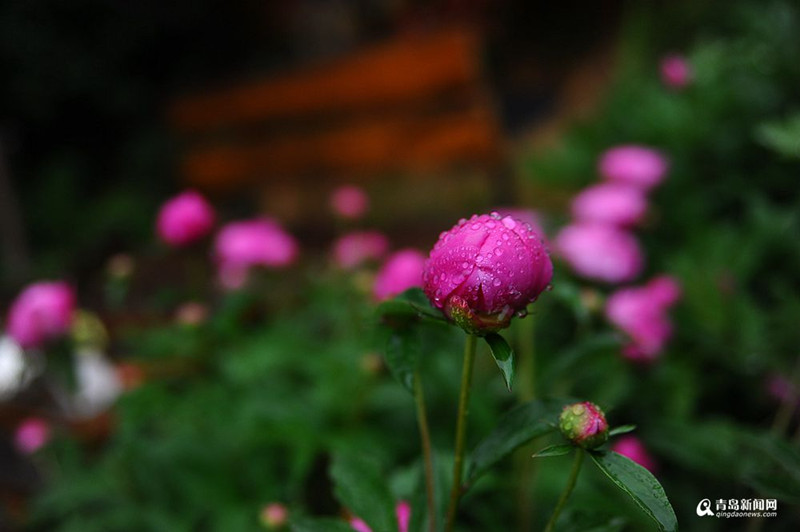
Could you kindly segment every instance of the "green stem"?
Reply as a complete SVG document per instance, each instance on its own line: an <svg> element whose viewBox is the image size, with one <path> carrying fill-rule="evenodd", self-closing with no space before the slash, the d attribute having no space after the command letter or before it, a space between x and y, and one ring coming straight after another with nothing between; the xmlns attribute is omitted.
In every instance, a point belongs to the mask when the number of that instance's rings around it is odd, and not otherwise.
<svg viewBox="0 0 800 532"><path fill-rule="evenodd" d="M567 484L559 499L551 517L545 529L545 532L552 532L558 518L574 488L582 463L584 456L584 450L578 447L576 454Z"/></svg>
<svg viewBox="0 0 800 532"><path fill-rule="evenodd" d="M423 452L424 462L425 481L428 511L429 525L430 532L435 532L436 528L436 520L433 477L433 467L430 434L425 405L424 391L418 369L414 374L414 393L421 443Z"/></svg>
<svg viewBox="0 0 800 532"><path fill-rule="evenodd" d="M466 428L468 413L468 407L471 384L477 339L475 335L469 334L465 346L457 422L455 446L455 454L453 474L453 480L447 516L445 531L449 532L453 530L458 505L462 491L462 475Z"/></svg>

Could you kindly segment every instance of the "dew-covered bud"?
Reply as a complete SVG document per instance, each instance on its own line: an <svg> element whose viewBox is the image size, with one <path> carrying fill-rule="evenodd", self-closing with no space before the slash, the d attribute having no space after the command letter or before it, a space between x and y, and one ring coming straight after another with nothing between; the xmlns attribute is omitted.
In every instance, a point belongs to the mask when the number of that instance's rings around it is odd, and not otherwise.
<svg viewBox="0 0 800 532"><path fill-rule="evenodd" d="M598 406L590 402L583 402L565 406L559 418L559 428L563 436L576 445L586 449L593 449L608 441L608 424L604 414Z"/></svg>
<svg viewBox="0 0 800 532"><path fill-rule="evenodd" d="M468 332L474 334L487 334L507 327L513 315L524 313L528 304L532 303L549 284L552 278L552 263L540 236L529 225L509 216L502 217L495 212L461 220L455 227L441 234L426 263L423 275L423 286L426 294L434 306L442 310L446 316Z"/></svg>

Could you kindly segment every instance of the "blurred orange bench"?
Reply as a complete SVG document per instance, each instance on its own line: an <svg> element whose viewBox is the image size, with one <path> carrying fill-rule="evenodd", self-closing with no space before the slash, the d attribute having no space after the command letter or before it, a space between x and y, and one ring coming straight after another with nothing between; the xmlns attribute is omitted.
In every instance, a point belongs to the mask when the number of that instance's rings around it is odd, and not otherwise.
<svg viewBox="0 0 800 532"><path fill-rule="evenodd" d="M481 72L479 35L471 29L444 29L428 34L402 37L328 64L180 98L169 107L170 124L182 143L180 171L186 183L212 193L259 189L265 209L291 219L298 210L308 212L310 197L339 181L356 181L379 188L375 182L397 175L427 176L418 182L442 179L455 168L478 169L478 173L496 167L501 158L501 141L497 120ZM451 193L458 188L452 182L439 188L430 182L416 190L425 194ZM473 180L471 187L483 191L487 187ZM468 173L450 179L469 181Z"/></svg>

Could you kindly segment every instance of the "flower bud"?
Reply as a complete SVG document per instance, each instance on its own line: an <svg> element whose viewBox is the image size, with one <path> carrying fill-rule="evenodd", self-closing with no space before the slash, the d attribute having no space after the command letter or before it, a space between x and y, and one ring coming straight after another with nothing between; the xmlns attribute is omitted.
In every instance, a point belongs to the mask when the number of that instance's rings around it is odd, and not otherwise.
<svg viewBox="0 0 800 532"><path fill-rule="evenodd" d="M369 201L368 197L362 188L352 185L346 185L336 188L331 195L330 201L331 207L334 213L343 218L350 219L357 219L363 216L369 206Z"/></svg>
<svg viewBox="0 0 800 532"><path fill-rule="evenodd" d="M19 294L10 307L7 326L8 334L24 349L41 347L44 343L67 333L72 322L75 306L75 296L70 286L63 282L40 282L29 285Z"/></svg>
<svg viewBox="0 0 800 532"><path fill-rule="evenodd" d="M628 435L618 438L611 447L611 450L625 456L652 472L656 470L656 463L640 440L636 436Z"/></svg>
<svg viewBox="0 0 800 532"><path fill-rule="evenodd" d="M164 204L159 212L156 225L157 233L163 241L172 246L184 246L201 238L210 232L214 224L215 214L208 202L198 193L194 191L186 191L171 199Z"/></svg>
<svg viewBox="0 0 800 532"><path fill-rule="evenodd" d="M422 286L422 275L425 263L425 255L414 249L405 249L395 253L388 258L378 273L374 285L374 295L377 300L384 300L401 293L410 288Z"/></svg>
<svg viewBox="0 0 800 532"><path fill-rule="evenodd" d="M586 449L593 449L608 441L608 424L602 410L592 402L582 402L564 407L559 419L559 428L564 437L576 445Z"/></svg>
<svg viewBox="0 0 800 532"><path fill-rule="evenodd" d="M665 176L669 165L667 158L659 151L644 146L634 145L622 145L607 150L601 157L598 164L598 170L601 176L611 182L626 184L647 190L661 182Z"/></svg>
<svg viewBox="0 0 800 532"><path fill-rule="evenodd" d="M423 274L423 288L434 306L442 310L446 316L469 333L484 334L507 327L514 313L524 313L528 304L533 302L549 284L552 278L552 264L541 238L530 226L509 216L502 217L495 212L461 220L458 224L448 231L443 232L431 252Z"/></svg>
<svg viewBox="0 0 800 532"><path fill-rule="evenodd" d="M555 248L558 253L572 268L579 276L608 283L618 283L630 281L636 278L642 270L644 260L636 237L628 232L606 224L577 223L564 227L556 238Z"/></svg>
<svg viewBox="0 0 800 532"><path fill-rule="evenodd" d="M662 83L672 89L679 90L684 88L690 84L692 80L692 69L685 57L677 54L671 54L664 57L660 63L660 71Z"/></svg>
<svg viewBox="0 0 800 532"><path fill-rule="evenodd" d="M288 522L288 510L282 503L270 503L262 509L259 517L263 526L269 530L277 530L283 528Z"/></svg>

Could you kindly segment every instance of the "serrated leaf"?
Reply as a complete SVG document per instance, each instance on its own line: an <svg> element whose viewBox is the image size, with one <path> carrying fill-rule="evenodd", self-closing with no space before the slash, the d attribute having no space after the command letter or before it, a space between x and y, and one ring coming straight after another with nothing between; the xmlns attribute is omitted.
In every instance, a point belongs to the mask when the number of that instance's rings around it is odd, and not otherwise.
<svg viewBox="0 0 800 532"><path fill-rule="evenodd" d="M572 401L568 399L551 400L537 400L522 404L513 409L503 416L491 432L475 447L470 456L468 473L466 477L469 483L473 482L495 464L529 441L554 431L558 417L564 406Z"/></svg>
<svg viewBox="0 0 800 532"><path fill-rule="evenodd" d="M662 487L658 481L648 470L624 456L612 451L594 451L589 453L596 465L621 489L629 495L640 508L658 524L660 530L667 532L677 531L677 519L670 503Z"/></svg>
<svg viewBox="0 0 800 532"><path fill-rule="evenodd" d="M353 532L353 528L348 524L340 520L325 518L319 518L301 517L292 520L290 527L293 532Z"/></svg>
<svg viewBox="0 0 800 532"><path fill-rule="evenodd" d="M554 457L558 456L562 456L567 454L571 452L574 448L574 446L570 444L556 444L544 448L533 455L532 454L532 458Z"/></svg>
<svg viewBox="0 0 800 532"><path fill-rule="evenodd" d="M510 392L514 376L515 366L514 354L512 349L505 339L497 333L491 333L486 336L485 339L490 349L492 355L498 367L501 371L507 387Z"/></svg>
<svg viewBox="0 0 800 532"><path fill-rule="evenodd" d="M633 431L636 429L636 425L632 424L627 424L629 425L624 425L613 428L609 430L609 437L615 436L628 433Z"/></svg>
<svg viewBox="0 0 800 532"><path fill-rule="evenodd" d="M363 456L355 456L347 454L339 454L334 457L330 472L334 485L334 490L340 501L354 514L366 522L372 529L390 532L397 532L397 524L395 518L393 498L378 467L374 462Z"/></svg>

